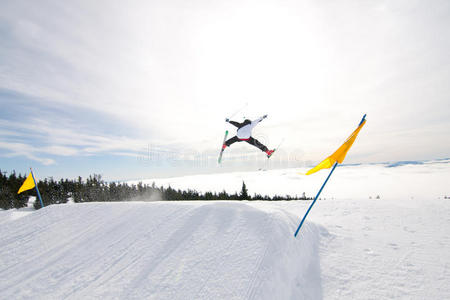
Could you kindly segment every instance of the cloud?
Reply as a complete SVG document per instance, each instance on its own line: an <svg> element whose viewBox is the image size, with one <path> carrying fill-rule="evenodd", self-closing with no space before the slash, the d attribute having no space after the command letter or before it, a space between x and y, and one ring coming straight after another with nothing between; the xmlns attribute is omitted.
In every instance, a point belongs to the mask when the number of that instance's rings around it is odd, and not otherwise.
<svg viewBox="0 0 450 300"><path fill-rule="evenodd" d="M446 138L450 132L448 101L450 72L450 38L446 31L450 24L449 1L435 1L432 6L420 1L373 2L349 1L345 3L302 1L268 1L256 4L252 1L211 2L203 1L186 2L172 0L161 2L137 1L125 4L106 1L66 3L46 2L33 3L19 0L2 4L0 15L0 103L0 137L6 143L30 145L34 152L57 161L59 156L67 157L100 154L137 155L149 144L179 152L216 152L226 127L222 120L248 101L248 107L234 117L239 120L244 117L253 118L268 113L270 117L255 129L255 135L272 147L285 137L284 148L303 153L304 159L319 160L342 142L364 113L368 113L368 124L360 136L361 144L353 149L354 157L363 160L388 160L392 157L409 156L404 159L424 159L442 155L450 146ZM433 133L425 139L418 138L424 128ZM13 148L3 148L11 154ZM398 139L403 132L409 133Z"/></svg>
<svg viewBox="0 0 450 300"><path fill-rule="evenodd" d="M141 157L145 154L150 154L157 153L161 151L170 151L177 148L172 142L166 143L158 143L158 140L150 140L130 136L116 135L114 133L105 133L102 128L93 128L95 124L83 124L83 126L77 124L68 119L64 122L60 122L60 116L43 119L36 117L29 117L26 122L20 122L12 120L4 120L0 119L0 126L6 129L0 130L0 150L0 154L5 157L14 157L23 156L46 165L57 163L58 159L62 157L79 157L95 155L109 155L129 157Z"/></svg>
<svg viewBox="0 0 450 300"><path fill-rule="evenodd" d="M11 130L7 131L8 135L3 136L3 138L23 140L23 143L3 142L0 145L1 148L18 153L32 152L61 156L86 155L121 150L137 151L146 145L145 141L131 138L90 134L85 132L81 132L75 128L60 126L56 128L44 121L36 119L26 123L0 120L0 125L6 127L13 128L21 132L14 134Z"/></svg>
<svg viewBox="0 0 450 300"><path fill-rule="evenodd" d="M43 164L44 165L51 165L57 163L52 159L40 156L35 154L40 151L29 145L28 144L16 143L0 142L0 149L4 149L8 151L7 153L2 156L9 157L23 156L31 160L39 162Z"/></svg>

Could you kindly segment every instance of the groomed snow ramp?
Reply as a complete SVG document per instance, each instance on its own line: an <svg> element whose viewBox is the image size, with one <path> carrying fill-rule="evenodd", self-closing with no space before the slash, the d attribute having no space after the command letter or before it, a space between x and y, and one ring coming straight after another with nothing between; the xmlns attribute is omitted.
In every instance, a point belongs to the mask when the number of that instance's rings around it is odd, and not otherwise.
<svg viewBox="0 0 450 300"><path fill-rule="evenodd" d="M292 236L299 218L280 211L264 211L239 202L125 202L121 203L96 203L50 206L19 219L1 225L0 236L0 298L6 299L184 299L322 299L318 250L319 231L313 223L306 223L297 239Z"/></svg>

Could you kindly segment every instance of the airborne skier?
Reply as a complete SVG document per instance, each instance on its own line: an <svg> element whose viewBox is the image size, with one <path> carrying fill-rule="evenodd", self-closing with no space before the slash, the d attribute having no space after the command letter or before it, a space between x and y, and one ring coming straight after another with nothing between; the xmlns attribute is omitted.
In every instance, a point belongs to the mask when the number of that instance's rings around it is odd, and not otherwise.
<svg viewBox="0 0 450 300"><path fill-rule="evenodd" d="M270 150L256 139L251 136L252 130L257 124L267 117L267 114L253 121L248 119L244 120L245 121L241 123L234 121L232 121L227 118L225 121L237 127L237 135L225 141L222 147L222 153L225 149L225 148L236 142L240 142L245 141L250 144L258 148L262 151L266 153L268 158L272 155L275 150Z"/></svg>

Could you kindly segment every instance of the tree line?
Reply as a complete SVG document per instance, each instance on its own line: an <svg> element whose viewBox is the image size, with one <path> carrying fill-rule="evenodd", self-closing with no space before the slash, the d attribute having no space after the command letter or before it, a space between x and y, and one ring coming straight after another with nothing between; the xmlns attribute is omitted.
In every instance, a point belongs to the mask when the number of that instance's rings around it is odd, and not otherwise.
<svg viewBox="0 0 450 300"><path fill-rule="evenodd" d="M224 191L218 193L214 192L208 192L202 193L192 189L185 190L175 189L171 187L156 187L155 182L151 185L140 183L136 184L132 184L112 182L107 183L102 179L101 175L93 174L84 180L80 176L76 180L62 179L57 181L52 178L47 178L38 182L38 187L41 194L44 206L55 204L67 203L70 199L76 203L89 202L145 201L155 201L160 200L175 201L198 200L264 200L268 201L291 200L312 200L304 195L300 196L276 195L272 197L258 194L250 195L244 181L240 192L231 194ZM0 170L0 209L6 209L26 207L28 202L29 197L37 195L35 189L29 190L17 195L17 192L25 180L26 176L13 172L8 175ZM35 209L40 209L40 203L37 198L34 204Z"/></svg>

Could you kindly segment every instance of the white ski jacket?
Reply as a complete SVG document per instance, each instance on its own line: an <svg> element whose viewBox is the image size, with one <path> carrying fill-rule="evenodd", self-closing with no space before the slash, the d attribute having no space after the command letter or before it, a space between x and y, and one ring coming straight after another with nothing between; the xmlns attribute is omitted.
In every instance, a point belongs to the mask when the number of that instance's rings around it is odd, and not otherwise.
<svg viewBox="0 0 450 300"><path fill-rule="evenodd" d="M248 139L250 138L252 133L252 129L260 122L265 118L263 117L261 117L253 121L249 124L242 127L237 130L237 132L236 136L240 139Z"/></svg>

